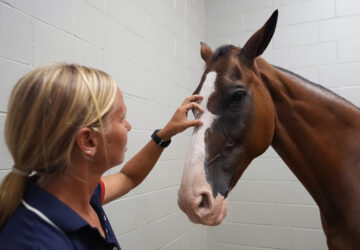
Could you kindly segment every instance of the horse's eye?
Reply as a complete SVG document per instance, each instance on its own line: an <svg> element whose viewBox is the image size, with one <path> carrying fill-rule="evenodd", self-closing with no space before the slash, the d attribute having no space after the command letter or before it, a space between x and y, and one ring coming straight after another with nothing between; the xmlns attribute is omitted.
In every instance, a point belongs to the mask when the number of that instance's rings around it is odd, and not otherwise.
<svg viewBox="0 0 360 250"><path fill-rule="evenodd" d="M238 90L240 91L236 91L231 97L231 106L232 106L236 105L234 106L241 105L243 103L244 99L244 98L246 95L247 94L246 91L242 90Z"/></svg>

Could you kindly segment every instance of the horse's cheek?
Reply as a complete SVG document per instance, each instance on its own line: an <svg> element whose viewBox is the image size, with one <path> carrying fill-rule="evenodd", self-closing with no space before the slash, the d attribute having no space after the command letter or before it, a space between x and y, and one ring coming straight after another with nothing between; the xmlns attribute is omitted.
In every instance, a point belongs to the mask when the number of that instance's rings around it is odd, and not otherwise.
<svg viewBox="0 0 360 250"><path fill-rule="evenodd" d="M248 138L253 142L251 143L254 147L254 152L255 157L263 153L271 144L275 129L275 116L274 107L270 97L267 92L260 91L264 94L259 98L254 99L254 110L253 125L251 129L251 133L248 134L252 135L252 139Z"/></svg>

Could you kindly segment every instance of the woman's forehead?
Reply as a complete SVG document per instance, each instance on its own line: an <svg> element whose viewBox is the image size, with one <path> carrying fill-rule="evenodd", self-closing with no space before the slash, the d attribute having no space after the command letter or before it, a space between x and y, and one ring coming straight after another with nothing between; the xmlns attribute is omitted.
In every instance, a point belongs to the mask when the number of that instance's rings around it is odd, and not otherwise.
<svg viewBox="0 0 360 250"><path fill-rule="evenodd" d="M116 98L114 104L114 112L119 113L127 112L126 111L126 106L124 102L124 99L122 93L119 88L117 89Z"/></svg>

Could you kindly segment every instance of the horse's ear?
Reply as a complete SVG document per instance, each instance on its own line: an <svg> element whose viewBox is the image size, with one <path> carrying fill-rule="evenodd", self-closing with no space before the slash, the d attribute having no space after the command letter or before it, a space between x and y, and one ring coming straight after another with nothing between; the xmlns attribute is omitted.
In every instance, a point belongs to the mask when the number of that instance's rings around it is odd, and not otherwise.
<svg viewBox="0 0 360 250"><path fill-rule="evenodd" d="M278 10L275 10L271 16L268 20L263 26L263 27L250 37L250 38L246 43L240 53L240 58L245 61L243 62L248 65L252 65L254 61L255 58L263 53L267 47L274 34L277 22L278 14Z"/></svg>
<svg viewBox="0 0 360 250"><path fill-rule="evenodd" d="M200 43L201 47L201 52L200 50L201 56L206 63L211 57L213 53L212 49L206 44L203 42Z"/></svg>

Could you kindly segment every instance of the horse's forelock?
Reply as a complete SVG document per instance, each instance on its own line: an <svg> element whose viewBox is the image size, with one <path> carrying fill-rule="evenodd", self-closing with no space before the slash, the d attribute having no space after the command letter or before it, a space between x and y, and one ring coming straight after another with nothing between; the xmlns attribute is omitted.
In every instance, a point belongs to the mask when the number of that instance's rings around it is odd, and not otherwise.
<svg viewBox="0 0 360 250"><path fill-rule="evenodd" d="M213 54L211 59L213 62L218 60L220 58L224 56L229 55L232 49L236 47L235 46L228 44L230 45L224 45L216 49L216 50Z"/></svg>

